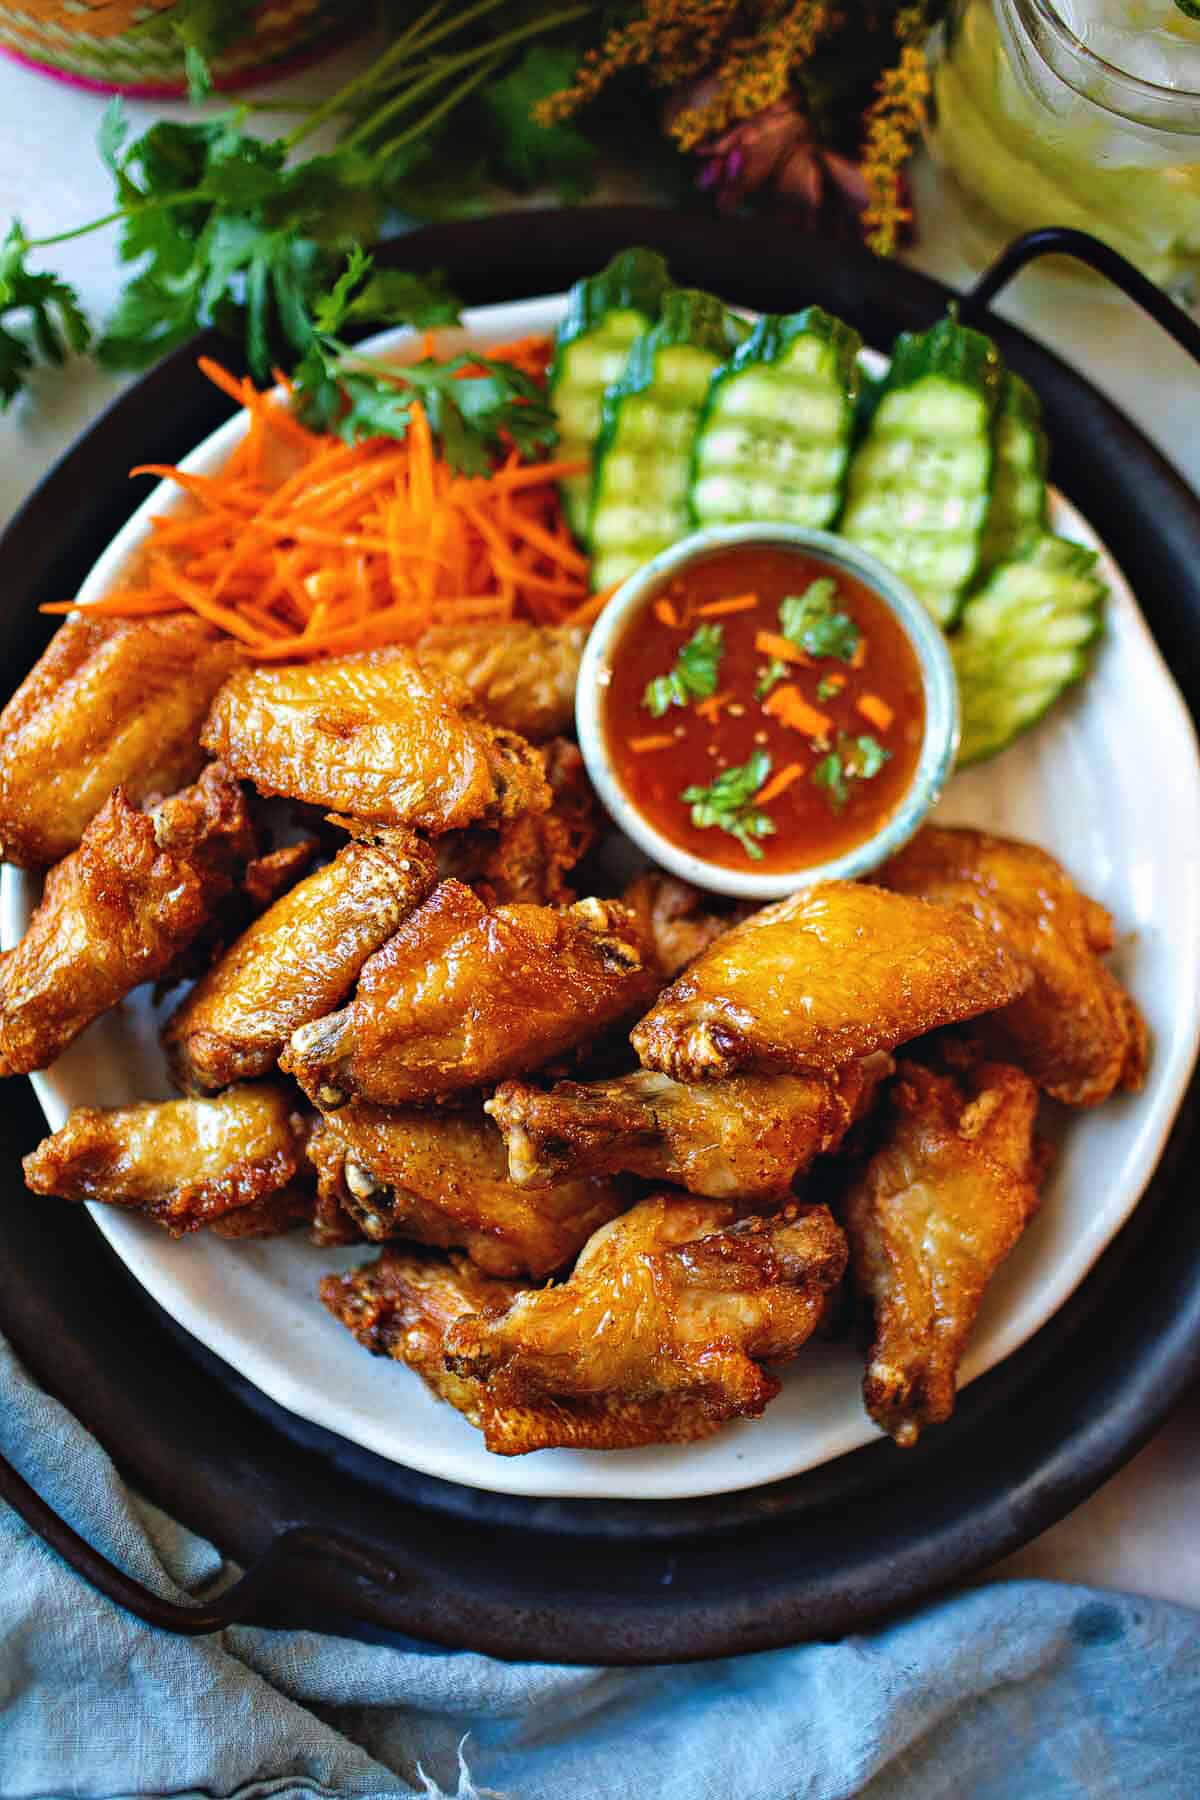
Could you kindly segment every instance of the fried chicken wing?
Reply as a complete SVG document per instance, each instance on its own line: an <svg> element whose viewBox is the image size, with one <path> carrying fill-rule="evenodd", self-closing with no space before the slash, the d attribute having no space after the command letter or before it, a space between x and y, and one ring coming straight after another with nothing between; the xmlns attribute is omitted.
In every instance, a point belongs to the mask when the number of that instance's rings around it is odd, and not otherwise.
<svg viewBox="0 0 1200 1800"><path fill-rule="evenodd" d="M449 622L431 626L414 647L419 662L435 674L453 676L470 691L486 721L536 741L570 731L574 724L575 692L586 629L578 626L546 626L516 620L502 621Z"/></svg>
<svg viewBox="0 0 1200 1800"><path fill-rule="evenodd" d="M714 897L675 877L654 869L638 877L621 895L623 902L634 910L655 947L656 958L666 980L673 980L683 969L732 926L747 916L747 908L726 906L723 910L714 910Z"/></svg>
<svg viewBox="0 0 1200 1800"><path fill-rule="evenodd" d="M989 1281L1036 1209L1042 1161L1034 1137L1038 1090L1024 1073L1008 1064L982 1063L969 1072L963 1083L918 1064L904 1061L889 1097L890 1116L884 1141L848 1192L843 1209L855 1286L874 1311L874 1333L863 1393L871 1416L902 1446L914 1445L923 1427L949 1419L955 1404L957 1370Z"/></svg>
<svg viewBox="0 0 1200 1800"><path fill-rule="evenodd" d="M712 1083L686 1084L644 1069L612 1080L584 1084L562 1080L546 1090L518 1081L503 1082L485 1107L505 1135L512 1181L531 1189L572 1176L627 1171L650 1180L675 1183L693 1193L720 1199L763 1200L785 1194L795 1178L817 1155L835 1149L855 1117L871 1077L860 1060L828 1076L743 1075Z"/></svg>
<svg viewBox="0 0 1200 1800"><path fill-rule="evenodd" d="M85 829L118 785L132 805L172 792L197 776L205 761L199 731L214 695L238 661L233 641L197 619L183 615L119 622L70 617L0 714L0 858L31 869L59 862L79 845Z"/></svg>
<svg viewBox="0 0 1200 1800"><path fill-rule="evenodd" d="M148 813L137 811L118 788L86 829L79 847L48 873L42 899L25 934L0 969L0 1074L22 1073L47 1066L93 1020L140 984L160 978L204 928L220 900L230 892L236 870L254 853L254 834L241 790L219 765L208 765L197 782Z"/></svg>
<svg viewBox="0 0 1200 1800"><path fill-rule="evenodd" d="M492 829L480 827L445 835L438 840L440 876L487 887L494 901L505 904L567 905L577 897L563 879L593 844L599 825L598 808L578 746L557 738L539 748L552 796L549 811L524 813Z"/></svg>
<svg viewBox="0 0 1200 1800"><path fill-rule="evenodd" d="M435 857L431 846L411 832L386 831L345 846L332 861L307 877L260 916L198 982L166 1025L162 1039L175 1082L187 1091L210 1091L265 1074L274 1066L292 1031L338 1006L349 994L363 966L435 885Z"/></svg>
<svg viewBox="0 0 1200 1800"><path fill-rule="evenodd" d="M445 880L365 965L351 1004L294 1032L281 1063L325 1111L353 1095L387 1106L431 1100L529 1071L593 1038L616 1020L635 1015L658 987L658 974L632 914L618 903L589 899L562 910L530 906L489 908L463 884Z"/></svg>
<svg viewBox="0 0 1200 1800"><path fill-rule="evenodd" d="M479 1111L443 1112L383 1108L353 1101L318 1123L308 1151L319 1172L322 1196L333 1197L369 1240L405 1236L430 1245L464 1249L478 1266L498 1276L543 1276L560 1268L574 1256L596 1228L620 1212L630 1199L628 1188L614 1180L566 1179L527 1194L509 1180L504 1143L498 1131Z"/></svg>
<svg viewBox="0 0 1200 1800"><path fill-rule="evenodd" d="M406 648L394 647L288 666L244 669L228 680L216 697L202 733L203 745L265 794L284 795L382 826L411 826L436 834L481 821L492 822L549 806L550 794L541 760L523 738L487 725L476 713L470 695L455 682L428 674Z"/></svg>
<svg viewBox="0 0 1200 1800"><path fill-rule="evenodd" d="M963 909L940 907L858 883L831 881L767 906L719 937L668 988L631 1035L642 1066L688 1081L716 1079L738 1072L821 1072L878 1049L890 1049L937 1026L975 1016L1015 998L1029 978L1012 954Z"/></svg>
<svg viewBox="0 0 1200 1800"><path fill-rule="evenodd" d="M1059 862L1037 846L968 829L926 826L880 873L879 881L896 891L965 907L1030 970L1031 984L996 1016L1008 1049L1046 1092L1066 1104L1091 1106L1103 1102L1117 1086L1136 1089L1143 1084L1147 1055L1147 1031L1136 1004L1098 958L1114 945L1113 921L1107 911L1076 888Z"/></svg>
<svg viewBox="0 0 1200 1800"><path fill-rule="evenodd" d="M791 1360L811 1334L846 1267L845 1240L826 1208L788 1209L773 1219L751 1218L735 1224L731 1207L679 1196L647 1199L593 1235L565 1284L518 1293L502 1313L493 1306L456 1320L445 1333L446 1368L480 1384L479 1415L488 1450L509 1456L547 1447L620 1448L655 1442L687 1442L708 1436L731 1417L759 1415L781 1384L760 1365Z"/></svg>
<svg viewBox="0 0 1200 1800"><path fill-rule="evenodd" d="M88 1107L74 1108L65 1125L24 1159L25 1178L32 1192L74 1200L98 1201L143 1210L177 1236L238 1213L255 1210L253 1225L281 1219L280 1207L303 1208L293 1184L306 1177L304 1119L283 1089L265 1084L248 1084L211 1099L187 1099L106 1109Z"/></svg>

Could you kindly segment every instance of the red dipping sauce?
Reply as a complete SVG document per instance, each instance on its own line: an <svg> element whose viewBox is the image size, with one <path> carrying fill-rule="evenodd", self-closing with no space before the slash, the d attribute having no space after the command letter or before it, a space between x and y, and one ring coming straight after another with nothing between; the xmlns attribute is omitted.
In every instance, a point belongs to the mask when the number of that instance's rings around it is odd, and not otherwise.
<svg viewBox="0 0 1200 1800"><path fill-rule="evenodd" d="M912 783L925 732L925 693L916 652L887 603L850 574L817 556L784 547L744 545L714 551L692 562L645 597L611 647L611 673L600 712L612 770L631 804L653 828L684 851L725 868L767 874L798 870L827 861L873 837L895 811Z"/></svg>

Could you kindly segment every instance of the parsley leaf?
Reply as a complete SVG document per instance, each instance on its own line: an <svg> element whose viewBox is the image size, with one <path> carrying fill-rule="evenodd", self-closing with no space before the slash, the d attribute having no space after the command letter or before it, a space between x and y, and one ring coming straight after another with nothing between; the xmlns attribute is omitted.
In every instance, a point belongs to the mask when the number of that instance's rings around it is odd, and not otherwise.
<svg viewBox="0 0 1200 1800"><path fill-rule="evenodd" d="M829 801L835 811L841 811L849 799L850 782L874 779L890 759L892 753L879 744L872 735L853 737L840 732L835 748L818 763L811 778L814 784L827 790Z"/></svg>
<svg viewBox="0 0 1200 1800"><path fill-rule="evenodd" d="M62 364L69 352L82 352L90 344L91 330L74 288L51 273L36 273L25 266L30 245L20 224L14 221L0 249L0 321L13 312L25 314L26 332L13 331L8 323L0 323L0 407L6 407L20 390L38 355L52 364Z"/></svg>
<svg viewBox="0 0 1200 1800"><path fill-rule="evenodd" d="M765 750L756 749L745 764L723 770L709 786L690 786L682 791L680 798L691 807L691 822L699 829L720 828L736 838L751 859L762 860L763 852L756 840L774 834L775 826L769 815L753 806L753 800L770 774L771 759Z"/></svg>
<svg viewBox="0 0 1200 1800"><path fill-rule="evenodd" d="M673 704L685 708L691 700L707 698L716 692L720 659L723 653L723 631L721 626L704 623L700 625L678 654L675 666L667 675L654 678L646 687L642 703L656 719L662 717Z"/></svg>
<svg viewBox="0 0 1200 1800"><path fill-rule="evenodd" d="M834 658L847 662L851 661L857 649L861 634L857 626L847 613L835 610L834 603L837 596L836 582L831 577L821 577L811 583L802 595L786 596L779 605L780 633L798 648L814 658Z"/></svg>

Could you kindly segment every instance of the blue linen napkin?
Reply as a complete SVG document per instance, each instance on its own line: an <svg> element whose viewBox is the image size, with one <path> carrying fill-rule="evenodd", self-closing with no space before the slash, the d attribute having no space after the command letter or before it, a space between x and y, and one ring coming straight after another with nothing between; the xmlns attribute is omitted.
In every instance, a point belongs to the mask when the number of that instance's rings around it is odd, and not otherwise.
<svg viewBox="0 0 1200 1800"><path fill-rule="evenodd" d="M792 1649L697 1665L623 1670L509 1664L399 1639L375 1645L309 1632L235 1628L203 1640L178 1640L145 1627L88 1588L7 1509L0 1508L0 1793L4 1800L128 1800L171 1795L172 1800L423 1796L427 1800L825 1800L863 1794L874 1800L1121 1800L1133 1795L1178 1800L1200 1793L1200 1615L1178 1606L1058 1584L1018 1581L963 1592L872 1632ZM139 1579L177 1600L232 1577L217 1551L126 1488L100 1447L62 1406L38 1389L0 1338L0 1448L69 1523Z"/></svg>

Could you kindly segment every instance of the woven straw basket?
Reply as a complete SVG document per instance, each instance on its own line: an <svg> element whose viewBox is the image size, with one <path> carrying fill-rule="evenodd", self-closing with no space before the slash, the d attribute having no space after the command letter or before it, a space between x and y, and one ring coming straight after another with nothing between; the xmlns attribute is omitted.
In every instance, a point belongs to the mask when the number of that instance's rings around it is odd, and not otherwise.
<svg viewBox="0 0 1200 1800"><path fill-rule="evenodd" d="M151 96L181 93L187 87L183 52L168 22L173 0L24 0L18 6L0 2L0 48L43 70L82 85ZM257 10L252 33L214 60L213 74L218 85L230 88L337 35L347 38L361 18L362 6L330 0L266 0Z"/></svg>

